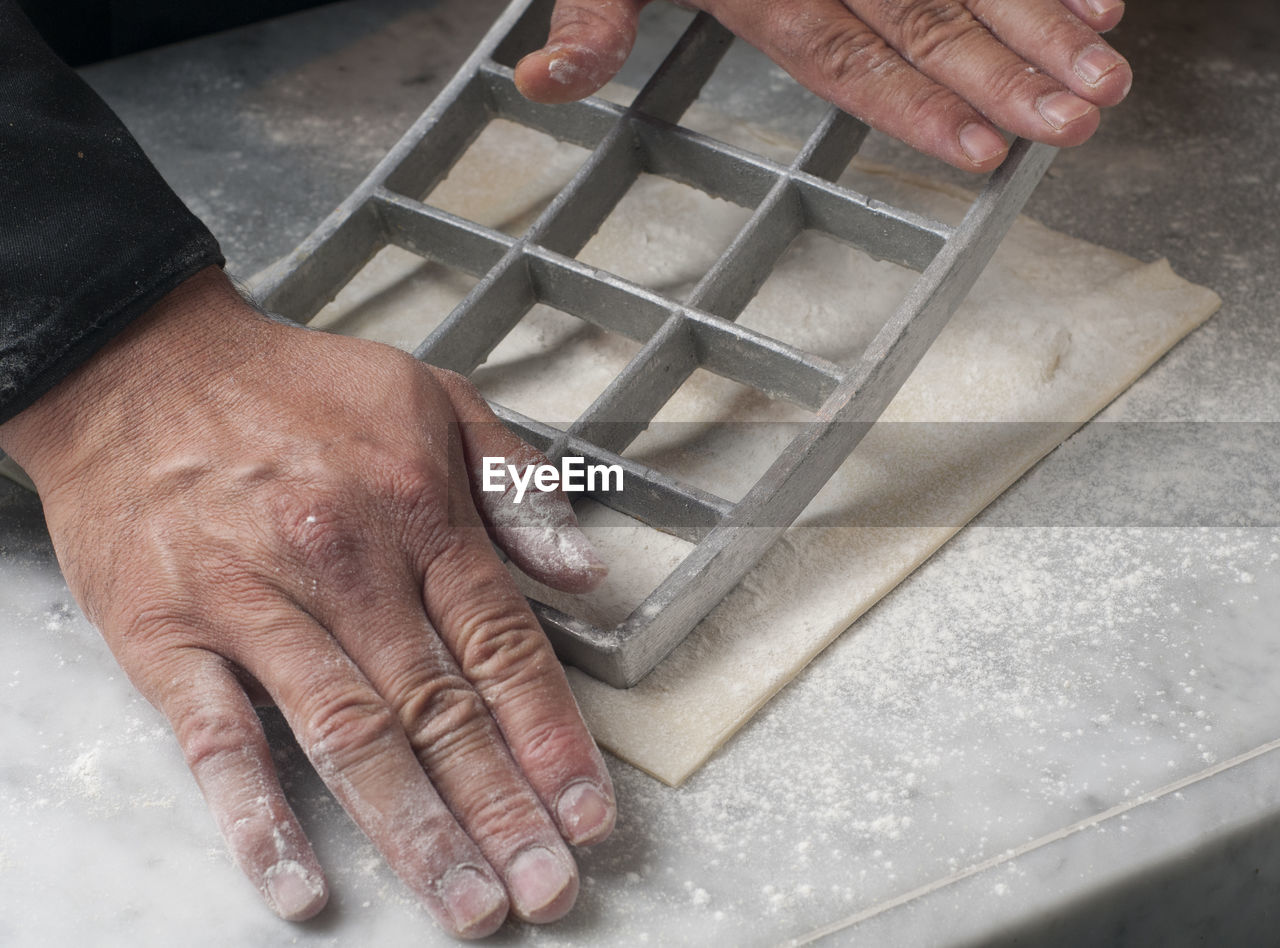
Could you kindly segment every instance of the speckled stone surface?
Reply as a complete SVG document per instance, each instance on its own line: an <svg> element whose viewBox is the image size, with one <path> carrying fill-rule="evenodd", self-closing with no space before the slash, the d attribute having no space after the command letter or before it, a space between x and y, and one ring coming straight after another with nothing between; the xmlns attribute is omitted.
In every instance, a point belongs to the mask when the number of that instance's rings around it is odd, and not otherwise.
<svg viewBox="0 0 1280 948"><path fill-rule="evenodd" d="M1238 444L1243 476L1226 492L1203 480L1171 515L1154 519L1148 499L1075 518L1043 500L1075 482L1092 491L1136 441L1094 424L1039 466L837 642L679 791L616 764L622 816L614 839L582 857L583 894L571 918L548 928L507 927L496 943L769 945L824 935L837 944L1272 944L1280 870L1280 690L1274 687L1280 655L1280 519L1274 510L1274 465L1247 460L1276 454L1280 209L1280 8L1264 0L1215 5L1176 1L1134 6L1115 40L1139 75L1132 97L1086 148L1062 155L1028 211L1057 229L1149 259L1167 255L1179 273L1216 289L1226 305L1104 414L1111 422L1196 421L1210 443ZM0 943L20 945L403 945L445 942L323 789L275 717L267 715L289 791L332 879L333 905L304 926L275 921L231 864L160 717L133 693L62 584L33 497L0 483L0 730ZM236 271L247 276L288 249L337 202L427 102L499 9L493 0L431 6L404 0L354 0L248 29L92 68L87 77L115 105L186 199L213 225ZM744 56L707 95L719 106L785 132L807 112ZM934 175L941 169L876 139L872 156ZM1192 448L1184 463L1194 467L1212 454ZM655 6L655 27L680 18Z"/></svg>

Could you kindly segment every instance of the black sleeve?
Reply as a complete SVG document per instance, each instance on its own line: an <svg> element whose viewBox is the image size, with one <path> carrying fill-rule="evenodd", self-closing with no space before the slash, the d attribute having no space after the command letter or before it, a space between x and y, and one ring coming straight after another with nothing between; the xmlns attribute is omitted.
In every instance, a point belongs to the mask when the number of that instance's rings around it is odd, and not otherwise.
<svg viewBox="0 0 1280 948"><path fill-rule="evenodd" d="M26 408L175 286L205 267L224 263L214 237L170 189L113 112L48 49L13 0L0 0L0 423Z"/></svg>

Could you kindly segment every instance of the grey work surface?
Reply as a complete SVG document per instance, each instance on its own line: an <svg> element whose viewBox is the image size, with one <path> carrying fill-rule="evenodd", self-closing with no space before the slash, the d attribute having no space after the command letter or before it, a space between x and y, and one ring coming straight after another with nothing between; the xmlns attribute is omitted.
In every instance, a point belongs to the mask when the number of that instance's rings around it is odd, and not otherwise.
<svg viewBox="0 0 1280 948"><path fill-rule="evenodd" d="M1280 640L1280 533L1272 504L1207 503L1184 523L1150 527L1149 504L1115 525L1085 510L1075 526L1033 503L1038 485L1106 467L1115 439L1087 436L1097 423L1039 466L841 639L679 791L613 762L622 813L615 838L581 857L584 886L576 912L551 928L508 927L496 941L556 944L777 944L853 920L830 940L852 944L1098 943L1274 943L1274 901L1280 885ZM333 882L333 902L322 918L298 927L272 919L230 863L161 719L133 693L62 584L33 498L0 484L0 677L6 754L0 765L0 944L426 944L446 942L346 819L269 716L291 794ZM1131 97L1087 147L1062 155L1028 212L1058 229L1148 259L1167 255L1181 274L1218 290L1225 307L1106 412L1108 420L1224 422L1275 422L1280 392L1276 223L1280 208L1280 8L1264 0L1212 7L1180 1L1134 7L1115 39L1140 78ZM430 99L501 6L492 0L427 6L407 0L360 0L90 69L88 79L115 105L183 196L215 227L235 271L247 275L286 251L342 197ZM745 67L724 80L720 105L757 121L803 121L787 94ZM938 166L877 143L878 156L936 175ZM1276 496L1275 475L1259 464L1249 488L1264 499ZM1239 426L1242 438L1275 440L1273 425Z"/></svg>

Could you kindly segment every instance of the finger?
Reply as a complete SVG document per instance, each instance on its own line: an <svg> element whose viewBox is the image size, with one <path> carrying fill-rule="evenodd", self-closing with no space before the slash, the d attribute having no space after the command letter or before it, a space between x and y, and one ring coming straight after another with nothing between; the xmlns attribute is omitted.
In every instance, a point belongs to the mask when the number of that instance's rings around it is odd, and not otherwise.
<svg viewBox="0 0 1280 948"><path fill-rule="evenodd" d="M205 651L188 651L170 679L173 685L157 697L157 702L170 721L189 766L237 864L276 914L287 920L302 920L316 915L327 903L328 893L322 871L312 849L283 794L259 720L235 676L222 660Z"/></svg>
<svg viewBox="0 0 1280 948"><path fill-rule="evenodd" d="M514 78L519 91L531 100L550 104L558 104L578 100L597 91L617 73L627 58L635 41L638 12L648 0L557 0L552 14L548 39L542 48L525 56L517 65Z"/></svg>
<svg viewBox="0 0 1280 948"><path fill-rule="evenodd" d="M281 608L279 615L255 622L251 648L234 657L268 689L321 777L354 820L385 856L390 866L421 899L444 929L459 937L481 937L498 929L507 914L508 904L503 887L480 851L458 824L425 775L393 709L382 698L335 640L310 617Z"/></svg>
<svg viewBox="0 0 1280 948"><path fill-rule="evenodd" d="M1097 31L1069 10L1058 0L1025 0L1017 5L989 0L972 0L973 13L992 35L1028 62L1050 74L1079 97L1099 106L1111 106L1120 102L1128 92L1132 82L1132 73L1126 60L1099 37Z"/></svg>
<svg viewBox="0 0 1280 948"><path fill-rule="evenodd" d="M563 670L526 603L482 536L464 536L443 551L424 559L424 599L429 620L440 633L466 679L471 682L489 708L516 763L570 843L588 845L605 838L612 829L616 813L612 785L601 756L583 722Z"/></svg>
<svg viewBox="0 0 1280 948"><path fill-rule="evenodd" d="M1116 27L1124 16L1125 8L1124 0L1060 0L1065 7L1092 29L1100 33L1106 32Z"/></svg>
<svg viewBox="0 0 1280 948"><path fill-rule="evenodd" d="M874 6L866 22L920 72L959 95L1001 127L1023 137L1060 146L1079 144L1095 131L1100 117L1096 106L1070 92L1061 82L1037 69L995 37L959 0L942 3L915 1ZM1060 5L1055 5L1061 16L1070 16ZM1039 10L1041 0L1029 0Z"/></svg>
<svg viewBox="0 0 1280 948"><path fill-rule="evenodd" d="M992 124L962 97L913 68L875 30L854 16L836 0L793 0L786 2L734 6L715 10L724 25L763 51L806 87L867 123L925 153L968 171L983 172L993 170L1007 154L1007 143Z"/></svg>
<svg viewBox="0 0 1280 948"><path fill-rule="evenodd" d="M557 828L510 755L483 699L461 672L418 604L418 586L402 565L403 588L387 591L377 612L341 617L331 622L348 653L393 708L426 773L455 818L503 878L515 913L527 922L548 922L566 915L577 897L578 877L575 863Z"/></svg>
<svg viewBox="0 0 1280 948"><path fill-rule="evenodd" d="M439 372L436 376L448 395L460 424L465 464L470 479L472 498L495 541L523 572L546 585L572 593L586 592L599 586L607 576L607 568L579 527L572 505L560 490L538 491L532 488L521 494L507 472L507 464L522 472L533 466L548 464L547 458L514 434L499 421L474 387L456 373ZM502 479L495 479L498 490L485 489L485 458L498 458Z"/></svg>

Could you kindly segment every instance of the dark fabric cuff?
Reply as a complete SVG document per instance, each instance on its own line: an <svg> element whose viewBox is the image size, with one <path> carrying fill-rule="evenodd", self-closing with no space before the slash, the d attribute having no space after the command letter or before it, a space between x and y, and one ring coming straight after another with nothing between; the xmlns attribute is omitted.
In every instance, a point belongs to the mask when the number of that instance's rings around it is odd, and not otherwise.
<svg viewBox="0 0 1280 948"><path fill-rule="evenodd" d="M214 237L169 188L118 119L98 96L48 49L12 0L0 0L0 423L29 406L171 290L203 268L225 262Z"/></svg>

